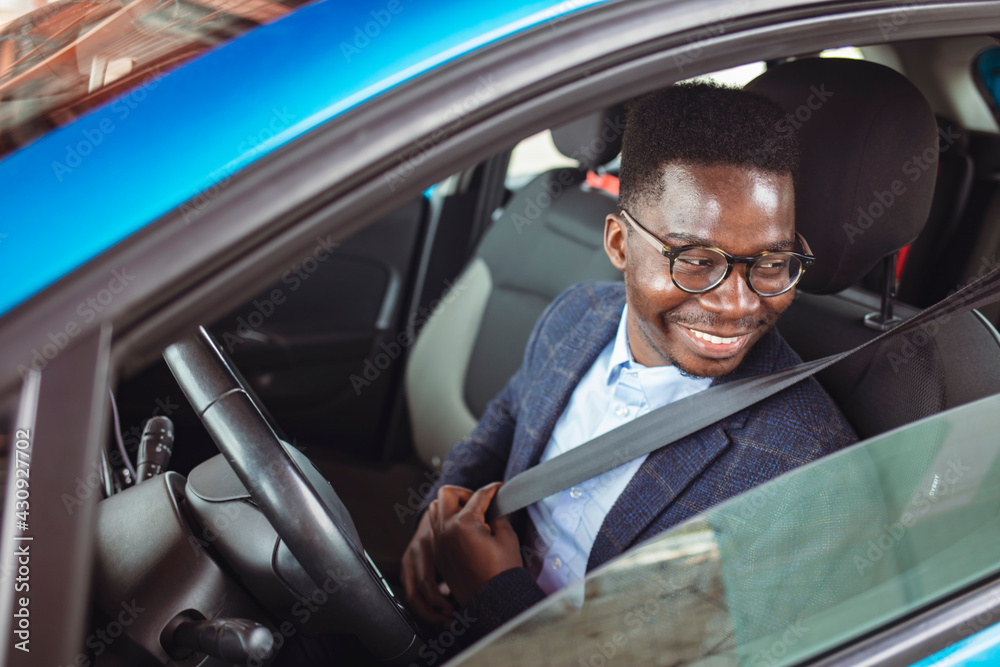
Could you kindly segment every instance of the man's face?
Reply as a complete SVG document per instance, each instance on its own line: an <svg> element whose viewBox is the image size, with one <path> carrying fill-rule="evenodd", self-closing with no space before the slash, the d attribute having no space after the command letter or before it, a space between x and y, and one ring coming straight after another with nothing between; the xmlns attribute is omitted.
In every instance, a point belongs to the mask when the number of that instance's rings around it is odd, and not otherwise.
<svg viewBox="0 0 1000 667"><path fill-rule="evenodd" d="M728 374L740 364L752 346L770 329L793 300L794 289L774 297L758 297L746 283L747 264L735 264L727 280L708 292L693 295L678 288L670 278L669 261L634 231L629 233L622 218L612 214L606 219L605 248L614 265L624 272L629 318L627 325L630 348L637 361L645 366L672 365L693 376L712 377ZM739 166L700 166L672 162L663 170L664 197L654 205L627 213L667 245L704 245L718 248L734 255L755 255L766 250L792 250L794 246L794 189L791 174L777 174ZM734 342L714 343L695 332L723 338L737 338Z"/></svg>

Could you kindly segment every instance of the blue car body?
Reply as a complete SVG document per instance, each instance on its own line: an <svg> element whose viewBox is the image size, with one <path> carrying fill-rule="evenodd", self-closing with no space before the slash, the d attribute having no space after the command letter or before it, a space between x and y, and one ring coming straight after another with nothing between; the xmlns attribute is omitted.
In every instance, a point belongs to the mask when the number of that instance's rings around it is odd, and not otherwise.
<svg viewBox="0 0 1000 667"><path fill-rule="evenodd" d="M397 0L369 5L326 0L307 6L236 39L161 77L151 77L141 86L53 132L0 161L0 181L5 210L0 228L0 262L6 287L0 294L0 316L116 243L277 148L384 91L494 41L603 0L525 1L512 0L483 4Z"/></svg>

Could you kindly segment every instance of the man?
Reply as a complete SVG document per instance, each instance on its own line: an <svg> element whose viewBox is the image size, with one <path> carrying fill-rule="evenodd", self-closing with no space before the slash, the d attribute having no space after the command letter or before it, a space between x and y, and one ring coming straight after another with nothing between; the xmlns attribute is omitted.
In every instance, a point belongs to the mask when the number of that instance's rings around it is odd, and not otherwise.
<svg viewBox="0 0 1000 667"><path fill-rule="evenodd" d="M425 500L416 531L403 558L403 581L411 608L423 619L445 625L454 619L448 593L477 621L469 639L485 633L624 550L732 496L857 440L847 421L815 380L804 381L690 436L528 507L526 512L486 523L485 512L502 480L579 445L646 412L719 383L778 370L801 362L772 326L793 300L794 285L812 257L794 226L794 181L798 147L778 105L747 92L705 84L686 84L641 97L629 105L621 159L619 213L606 217L605 249L611 262L624 273L624 284L586 283L566 290L542 314L527 345L522 366L487 409L470 439L454 447L444 465L442 478Z"/></svg>

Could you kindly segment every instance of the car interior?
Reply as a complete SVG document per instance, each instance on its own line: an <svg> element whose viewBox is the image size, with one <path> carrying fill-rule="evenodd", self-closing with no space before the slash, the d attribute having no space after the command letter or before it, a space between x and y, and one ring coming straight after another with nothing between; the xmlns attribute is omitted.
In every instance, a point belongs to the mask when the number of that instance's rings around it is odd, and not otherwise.
<svg viewBox="0 0 1000 667"><path fill-rule="evenodd" d="M389 588L399 591L400 562L422 496L436 479L449 449L469 434L488 403L518 367L531 328L548 303L569 286L587 280L622 280L602 249L605 216L616 211L618 158L624 121L623 100L610 107L516 142L406 202L339 244L320 237L274 285L205 325L201 347L172 346L165 359L120 379L114 392L116 415L108 451L125 451L134 461L150 417L168 417L176 445L161 467L186 477L191 511L200 523L246 525L235 541L199 538L199 544L220 563L233 584L227 615L253 617L255 600L270 609L294 606L294 582L306 573L291 567L287 548L279 554L264 514L240 510L247 493L221 458L212 438L220 429L198 418L176 377L221 377L218 387L244 386L295 461L308 459L336 491L336 504ZM796 189L796 224L818 258L799 284L795 301L777 325L781 334L806 362L862 344L998 265L1000 242L1000 110L993 92L998 46L990 37L895 42L856 49L852 57L820 57L819 53L760 64L747 88L776 100L798 121L802 158ZM872 346L817 375L863 440L916 420L1000 392L1000 305L941 321L939 334L915 344L906 338ZM141 483L100 527L124 543L127 512L155 526L163 518L141 509ZM113 616L100 602L126 596L125 577L109 568L96 574L99 593L93 619ZM175 549L177 568L191 567L191 545L164 539L147 548ZM144 655L141 644L121 642L114 651L123 662ZM114 469L109 486L121 491L136 473ZM832 92L815 108L808 103L816 80ZM349 621L320 614L311 619L316 631ZM275 580L265 571L272 559L288 568ZM912 197L893 195L893 181L922 194ZM220 355L235 373L208 369ZM170 657L182 665L192 654L180 652ZM140 577L140 565L132 564L128 576Z"/></svg>

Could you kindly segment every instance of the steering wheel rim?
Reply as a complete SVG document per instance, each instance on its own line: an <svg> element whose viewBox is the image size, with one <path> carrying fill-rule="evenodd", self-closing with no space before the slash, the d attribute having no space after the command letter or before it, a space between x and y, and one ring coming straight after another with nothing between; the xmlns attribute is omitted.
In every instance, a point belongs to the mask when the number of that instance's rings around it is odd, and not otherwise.
<svg viewBox="0 0 1000 667"><path fill-rule="evenodd" d="M328 482L322 492L316 486L318 471L313 476L304 472L269 424L249 391L245 388L210 334L201 326L195 335L167 347L163 355L178 384L225 458L254 501L315 586L329 592L331 577L336 581L327 601L351 612L344 615L347 627L337 629L355 634L378 659L385 661L405 660L423 645L404 607L395 598L363 550L350 516Z"/></svg>

